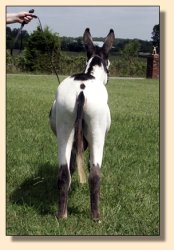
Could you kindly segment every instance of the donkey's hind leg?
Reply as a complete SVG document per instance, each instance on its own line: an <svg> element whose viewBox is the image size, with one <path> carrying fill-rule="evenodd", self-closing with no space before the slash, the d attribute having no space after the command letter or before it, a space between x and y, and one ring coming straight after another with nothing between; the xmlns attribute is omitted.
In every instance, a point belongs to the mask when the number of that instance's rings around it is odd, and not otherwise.
<svg viewBox="0 0 174 250"><path fill-rule="evenodd" d="M58 207L59 209L57 215L58 218L67 218L67 207L68 195L69 187L70 177L69 170L67 164L63 165L61 165L59 170L58 181L58 189L59 193L58 202Z"/></svg>
<svg viewBox="0 0 174 250"><path fill-rule="evenodd" d="M60 218L67 218L67 209L68 197L68 193L70 186L71 181L70 168L70 160L72 145L73 144L74 130L70 127L62 126L61 130L57 130L58 137L59 153L58 151L59 159L59 165L60 167L58 177L58 194L59 192L58 201L58 210L57 217Z"/></svg>
<svg viewBox="0 0 174 250"><path fill-rule="evenodd" d="M100 216L99 208L99 204L100 188L100 169L99 165L94 165L90 168L89 181L90 197L91 211L91 215L93 220L95 221L99 220Z"/></svg>
<svg viewBox="0 0 174 250"><path fill-rule="evenodd" d="M98 221L100 218L99 204L100 194L100 186L101 168L103 153L103 151L105 135L105 131L101 131L100 133L100 129L96 127L96 129L93 129L93 132L95 132L91 134L96 135L91 138L90 149L90 164L89 183L90 194L91 214L92 218L94 221Z"/></svg>

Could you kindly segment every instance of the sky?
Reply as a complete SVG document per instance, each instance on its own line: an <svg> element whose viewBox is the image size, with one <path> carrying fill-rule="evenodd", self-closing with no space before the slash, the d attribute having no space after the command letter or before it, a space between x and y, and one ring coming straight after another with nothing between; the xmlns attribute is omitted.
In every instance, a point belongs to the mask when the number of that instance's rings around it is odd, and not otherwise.
<svg viewBox="0 0 174 250"><path fill-rule="evenodd" d="M31 9L35 10L34 14L39 16L40 20L42 24L43 28L48 26L52 32L57 32L61 37L66 36L75 37L82 36L86 28L89 27L93 37L106 37L106 36L111 28L114 29L115 34L116 38L126 38L133 39L135 38L149 41L151 40L152 32L154 25L159 24L159 6L148 6L144 7L140 6L120 7L114 6L102 7L98 6L94 7L78 7L76 6L72 7L50 6L30 6L16 7L8 6L6 9L7 13L11 13L23 11L27 11ZM37 19L33 19L29 24L25 25L24 29L30 33L37 28L38 24L39 24ZM19 28L21 24L11 24L7 26L9 26L13 29L14 28Z"/></svg>

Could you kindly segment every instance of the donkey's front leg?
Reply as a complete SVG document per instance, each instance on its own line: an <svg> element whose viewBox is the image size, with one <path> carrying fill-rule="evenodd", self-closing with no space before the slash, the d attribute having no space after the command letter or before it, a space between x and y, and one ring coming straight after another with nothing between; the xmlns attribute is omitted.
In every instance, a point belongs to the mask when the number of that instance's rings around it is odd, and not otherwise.
<svg viewBox="0 0 174 250"><path fill-rule="evenodd" d="M100 217L99 206L100 187L100 170L99 165L93 165L90 169L89 179L90 197L91 210L92 218L94 221L98 221Z"/></svg>

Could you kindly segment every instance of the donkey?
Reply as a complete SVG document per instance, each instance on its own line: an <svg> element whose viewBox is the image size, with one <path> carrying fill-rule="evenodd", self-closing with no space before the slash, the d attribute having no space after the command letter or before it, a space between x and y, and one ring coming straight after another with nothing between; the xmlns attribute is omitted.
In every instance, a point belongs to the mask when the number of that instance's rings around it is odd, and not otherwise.
<svg viewBox="0 0 174 250"><path fill-rule="evenodd" d="M104 42L103 46L101 48L94 46L89 27L86 29L83 36L84 45L87 52L87 62L86 67L83 73L75 74L63 80L57 89L56 96L50 112L50 124L53 131L57 137L58 147L59 170L58 179L58 189L59 193L57 218L67 218L67 211L68 193L71 182L71 177L77 164L77 167L80 180L80 183L86 183L86 178L83 166L83 152L89 146L90 159L89 162L89 183L90 195L91 213L93 221L98 221L100 218L99 206L100 184L100 174L102 162L105 137L111 125L111 120L110 111L108 105L108 94L105 86L108 80L108 72L109 64L108 55L113 45L115 38L114 31L111 29Z"/></svg>

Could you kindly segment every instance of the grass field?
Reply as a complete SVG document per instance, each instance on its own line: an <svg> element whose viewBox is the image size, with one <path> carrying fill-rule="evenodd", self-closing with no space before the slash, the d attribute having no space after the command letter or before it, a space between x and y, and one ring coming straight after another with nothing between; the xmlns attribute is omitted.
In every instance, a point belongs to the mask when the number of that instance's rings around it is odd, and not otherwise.
<svg viewBox="0 0 174 250"><path fill-rule="evenodd" d="M7 75L7 164L6 168L7 192L6 227L7 235L133 235L159 235L159 82L154 80L130 80L114 79L110 81L107 87L109 95L109 102L112 118L112 124L106 140L102 170L101 199L101 224L95 223L90 219L89 202L89 192L88 185L80 186L76 172L73 178L71 191L69 195L69 219L58 221L55 217L57 206L57 150L56 140L49 127L48 116L51 105L54 98L57 85L56 76Z"/></svg>

